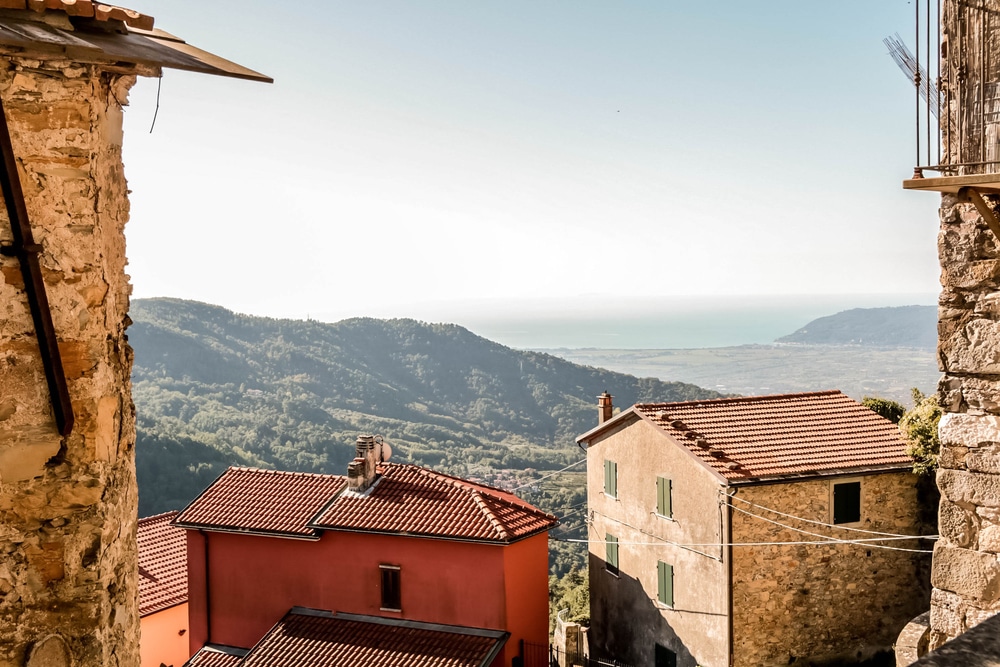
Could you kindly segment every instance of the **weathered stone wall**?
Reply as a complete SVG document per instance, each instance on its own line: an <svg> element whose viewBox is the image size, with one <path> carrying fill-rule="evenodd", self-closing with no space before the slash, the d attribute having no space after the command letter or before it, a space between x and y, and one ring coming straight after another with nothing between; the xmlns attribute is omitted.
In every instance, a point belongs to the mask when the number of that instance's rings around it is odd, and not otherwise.
<svg viewBox="0 0 1000 667"><path fill-rule="evenodd" d="M733 623L735 666L785 665L810 660L842 665L889 649L905 624L927 608L929 593L927 583L930 555L852 545L777 545L733 548ZM844 539L867 538L871 535L799 521L763 510L767 508L820 523L831 523L831 485L849 478L838 478L740 488L733 501L732 535L734 543L795 542L819 539L751 516L747 512L808 532ZM862 481L862 522L852 527L904 535L922 535L916 476L908 473L890 473L849 479ZM929 541L884 542L885 546L929 549Z"/></svg>
<svg viewBox="0 0 1000 667"><path fill-rule="evenodd" d="M127 192L121 161L121 106L135 78L65 61L0 56L0 95L6 108L35 240L43 247L40 259L76 418L76 428L66 439L58 436L17 258L0 257L0 573L0 667L20 665L138 666L138 634L136 554L136 490L134 472L134 417L130 394L131 351L126 341L128 293L123 229L128 216ZM5 211L0 206L0 244L10 243L12 235Z"/></svg>
<svg viewBox="0 0 1000 667"><path fill-rule="evenodd" d="M943 375L938 394L946 413L938 427L942 445L937 482L942 494L939 512L940 540L936 546L932 574L931 649L958 635L1000 610L1000 443L1000 265L998 243L974 207L946 194L942 201L939 240L942 286L939 311L939 362Z"/></svg>

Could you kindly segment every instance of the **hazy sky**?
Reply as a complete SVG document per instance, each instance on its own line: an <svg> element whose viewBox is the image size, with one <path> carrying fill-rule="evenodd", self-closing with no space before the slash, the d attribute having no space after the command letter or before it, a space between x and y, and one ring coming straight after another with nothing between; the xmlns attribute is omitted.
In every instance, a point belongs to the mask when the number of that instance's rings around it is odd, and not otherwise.
<svg viewBox="0 0 1000 667"><path fill-rule="evenodd" d="M570 303L639 299L654 303L676 295L934 293L938 290L936 194L903 192L900 185L914 167L912 87L887 54L881 38L898 31L912 45L912 6L907 0L707 2L332 0L279 3L256 0L133 0L125 4L156 16L156 25L197 45L275 77L273 86L166 70L153 134L156 80L139 81L126 114L125 163L133 201L128 247L135 297L172 296L201 300L260 315L332 319L355 315L443 318L464 308L539 298Z"/></svg>

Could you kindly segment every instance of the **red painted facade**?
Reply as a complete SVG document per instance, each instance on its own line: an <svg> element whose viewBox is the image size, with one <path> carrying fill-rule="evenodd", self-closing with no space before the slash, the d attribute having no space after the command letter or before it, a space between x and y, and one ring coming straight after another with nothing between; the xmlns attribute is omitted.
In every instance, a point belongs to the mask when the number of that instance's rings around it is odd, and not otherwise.
<svg viewBox="0 0 1000 667"><path fill-rule="evenodd" d="M547 532L541 533L507 544L413 537L389 534L324 531L318 541L209 531L188 530L188 574L191 653L209 642L250 648L294 606L419 621L508 631L512 634L494 667L510 667L521 643L548 644ZM400 567L401 611L382 610L380 564Z"/></svg>

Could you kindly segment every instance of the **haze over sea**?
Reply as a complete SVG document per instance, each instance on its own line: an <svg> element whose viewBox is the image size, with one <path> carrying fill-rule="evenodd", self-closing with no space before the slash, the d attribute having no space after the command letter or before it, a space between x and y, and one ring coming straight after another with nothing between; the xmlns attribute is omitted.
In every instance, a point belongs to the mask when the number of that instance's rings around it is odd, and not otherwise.
<svg viewBox="0 0 1000 667"><path fill-rule="evenodd" d="M427 306L409 317L430 321L456 322L480 335L510 347L523 349L592 348L615 349L678 349L709 348L771 343L777 338L791 333L817 318L854 308L936 304L936 294L866 294L845 295L715 296L644 298L627 297L611 300L606 297L580 297L570 300L481 301L473 304Z"/></svg>

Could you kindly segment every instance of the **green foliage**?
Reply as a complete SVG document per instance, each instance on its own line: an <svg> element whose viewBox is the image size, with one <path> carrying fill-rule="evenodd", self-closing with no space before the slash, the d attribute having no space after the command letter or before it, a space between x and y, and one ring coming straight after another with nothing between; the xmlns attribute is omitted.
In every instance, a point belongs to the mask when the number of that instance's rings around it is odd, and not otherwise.
<svg viewBox="0 0 1000 667"><path fill-rule="evenodd" d="M590 606L588 572L586 565L582 568L574 567L561 577L552 575L549 579L550 634L554 629L557 615L562 611L562 620L569 622L577 622L583 625L589 625L590 619Z"/></svg>
<svg viewBox="0 0 1000 667"><path fill-rule="evenodd" d="M937 467L940 444L938 436L938 424L943 414L936 395L924 396L918 389L912 389L914 407L905 413L899 422L900 431L907 443L907 454L914 458L913 471L924 476L934 471Z"/></svg>
<svg viewBox="0 0 1000 667"><path fill-rule="evenodd" d="M864 396L861 402L864 406L897 425L907 409L901 404L892 400L879 397L874 397Z"/></svg>
<svg viewBox="0 0 1000 667"><path fill-rule="evenodd" d="M457 325L400 320L352 319L333 324L243 316L216 306L173 299L134 300L129 338L135 352L132 389L138 415L136 452L142 516L182 507L230 462L294 470L344 474L358 434L381 433L394 448L393 460L416 463L502 487L517 486L582 458L573 438L596 425L596 396L606 388L622 407L641 400L676 401L716 397L720 394L687 384L645 379L571 363L548 354L513 350L480 337ZM551 511L560 517L561 485L548 482L536 493L543 508L553 492ZM568 556L560 565L560 572L583 559Z"/></svg>

